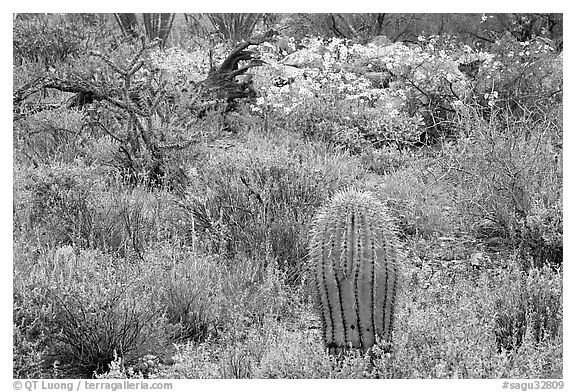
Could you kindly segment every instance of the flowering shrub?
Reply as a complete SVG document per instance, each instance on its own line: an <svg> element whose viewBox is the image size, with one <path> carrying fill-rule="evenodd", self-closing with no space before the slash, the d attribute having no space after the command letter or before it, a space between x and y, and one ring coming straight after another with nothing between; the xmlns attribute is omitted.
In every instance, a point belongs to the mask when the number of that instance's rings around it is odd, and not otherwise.
<svg viewBox="0 0 576 392"><path fill-rule="evenodd" d="M493 56L480 67L475 93L481 103L493 106L497 103L497 107L505 108L509 107L518 115L524 115L527 108L547 107L552 103L561 102L563 81L562 70L562 56L556 53L551 43L542 37L523 42L519 42L510 35L506 35L494 43L489 49Z"/></svg>
<svg viewBox="0 0 576 392"><path fill-rule="evenodd" d="M340 39L333 39L326 44L320 39L307 39L301 43L307 48L292 55L281 61L283 50L278 52L274 46L268 45L263 48L262 58L268 65L255 70L254 83L256 88L262 92L262 98L257 102L261 106L267 106L278 109L282 109L285 113L289 113L297 107L306 105L305 98L318 98L331 100L338 99L350 99L368 97L371 84L369 80L354 72L354 62L359 58L366 57L371 53L369 48L356 44L352 45L348 42ZM296 64L296 67L284 65L289 63Z"/></svg>
<svg viewBox="0 0 576 392"><path fill-rule="evenodd" d="M164 51L158 50L150 53L150 59L152 66L166 72L169 76L173 77L174 84L182 83L197 82L204 80L210 67L208 53L198 50L190 52L174 47Z"/></svg>
<svg viewBox="0 0 576 392"><path fill-rule="evenodd" d="M365 139L376 146L417 142L424 131L432 131L439 135L453 134L458 128L455 115L459 114L462 103L477 103L490 108L515 92L529 89L533 81L539 80L539 90L545 89L552 95L559 87L561 69L556 62L547 61L551 48L540 40L530 43L509 42L504 38L495 44L495 53L480 52L449 37L419 37L419 45L392 44L387 46L363 45L336 38L326 41L319 38L306 38L300 43L304 48L295 52L295 41L282 36L275 44L264 43L256 48L264 66L253 69L251 82L260 95L249 107L253 114L289 118L288 122L310 121L319 125L312 133L354 152L360 147L359 139ZM229 48L219 44L210 55L199 49L189 52L174 48L150 54L152 69L161 70L166 82L186 92L204 79L213 65L221 61ZM510 53L517 53L514 67L509 67ZM337 116L328 115L315 118L318 113L329 113L332 107ZM193 94L188 93L181 96L194 100ZM311 110L315 106L322 107L321 111ZM528 67L528 73L518 67Z"/></svg>
<svg viewBox="0 0 576 392"><path fill-rule="evenodd" d="M185 50L175 47L164 50L157 49L149 53L149 59L151 67L165 72L168 80L176 84L181 83L197 83L204 80L212 68L216 66L222 62L231 49L229 45L221 44L216 44L210 51L198 47L193 50Z"/></svg>
<svg viewBox="0 0 576 392"><path fill-rule="evenodd" d="M365 138L377 147L392 144L415 143L426 129L449 135L458 126L456 117L463 103L482 100L491 107L499 99L498 88L483 91L480 98L473 88L480 84L475 78L493 78L492 73L498 73L499 63L492 54L475 50L466 45L459 44L449 37L430 36L419 38L420 45L393 44L381 47L372 44L361 45L334 38L328 42L318 39L307 39L302 41L304 48L283 58L281 54L288 53L270 44L262 48L262 56L267 65L254 70L254 84L261 95L251 107L254 112L291 118L287 122L308 128L303 122L318 124L319 129L312 132L322 134L324 140L329 140L354 152L358 147L358 138ZM331 130L324 129L326 122Z"/></svg>
<svg viewBox="0 0 576 392"><path fill-rule="evenodd" d="M324 121L330 124L329 137L323 137L354 151L358 137L362 137L379 146L385 144L415 142L423 132L434 132L438 135L455 135L459 130L458 120L463 104L474 104L489 108L511 98L523 100L530 99L530 92L536 91L535 96L559 100L562 86L561 61L554 58L551 46L542 39L521 43L507 37L497 40L490 52L476 50L449 37L419 37L419 45L392 44L381 48L372 44L361 45L335 38L329 41L318 39L306 39L301 42L304 48L283 58L284 51L270 44L263 48L262 56L267 65L254 71L254 85L260 92L260 97L251 107L254 112L290 117L290 122L308 118L322 129ZM370 118L368 124L360 125L349 118ZM340 115L323 117L322 113L330 113L332 108ZM325 135L325 128L315 132ZM353 110L345 110L347 105L354 106ZM315 106L322 106L319 112Z"/></svg>
<svg viewBox="0 0 576 392"><path fill-rule="evenodd" d="M378 58L376 64L386 69L394 76L388 88L404 99L405 103L402 109L408 113L417 113L422 117L427 135L444 136L452 136L456 134L458 125L455 116L455 108L462 102L470 101L473 84L469 74L462 71L462 65L481 62L490 58L490 54L482 52L476 52L467 45L459 45L450 37L429 36L431 37L419 37L419 46L409 46L397 44Z"/></svg>
<svg viewBox="0 0 576 392"><path fill-rule="evenodd" d="M420 115L409 111L407 106L408 98L404 90L397 88L382 89L373 87L374 83L365 76L366 71L378 70L378 64L372 60L378 53L376 46L365 46L334 38L326 43L320 39L309 39L302 41L306 48L281 60L279 54L272 45L267 46L262 56L268 64L255 70L254 83L261 95L251 107L254 112L264 112L274 117L287 117L286 123L294 124L294 128L302 128L304 134L318 136L357 154L364 138L377 146L388 144L412 142L416 141L421 130L422 120ZM287 65L295 63L298 67Z"/></svg>

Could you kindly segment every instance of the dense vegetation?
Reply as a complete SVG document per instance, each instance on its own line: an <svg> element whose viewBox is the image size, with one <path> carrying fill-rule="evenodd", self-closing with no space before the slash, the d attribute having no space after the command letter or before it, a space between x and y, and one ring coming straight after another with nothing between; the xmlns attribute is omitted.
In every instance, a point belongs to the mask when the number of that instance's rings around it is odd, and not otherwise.
<svg viewBox="0 0 576 392"><path fill-rule="evenodd" d="M13 377L320 378L562 378L562 241L563 237L562 192L562 16L557 14L455 15L369 14L195 14L88 14L46 15L19 14L14 16L14 98L13 145L14 231ZM343 359L330 356L324 349L307 256L311 219L336 191L350 187L369 191L386 206L396 223L403 254L402 285L390 352L378 344L367 356L350 351Z"/></svg>

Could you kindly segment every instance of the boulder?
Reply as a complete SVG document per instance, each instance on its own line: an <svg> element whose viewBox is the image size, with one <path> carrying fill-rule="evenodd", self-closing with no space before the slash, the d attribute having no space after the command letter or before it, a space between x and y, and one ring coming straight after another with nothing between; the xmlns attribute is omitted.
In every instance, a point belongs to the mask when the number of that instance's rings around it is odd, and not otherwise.
<svg viewBox="0 0 576 392"><path fill-rule="evenodd" d="M386 46L392 44L392 42L388 37L383 35L379 35L372 38L369 42L369 44L373 44L380 47L382 46Z"/></svg>
<svg viewBox="0 0 576 392"><path fill-rule="evenodd" d="M387 71L381 72L364 72L363 75L365 78L369 80L374 88L387 88L392 77L391 73Z"/></svg>
<svg viewBox="0 0 576 392"><path fill-rule="evenodd" d="M499 237L503 237L506 235L506 231L504 227L500 224L492 220L488 219L483 219L474 225L474 228L479 237L486 238Z"/></svg>
<svg viewBox="0 0 576 392"><path fill-rule="evenodd" d="M285 58L281 60L281 63L285 65L300 68L310 67L313 68L322 68L323 63L323 59L321 55L310 50L311 49L304 48L286 56Z"/></svg>
<svg viewBox="0 0 576 392"><path fill-rule="evenodd" d="M375 58L381 58L387 56L393 52L396 51L404 49L406 47L400 42L396 42L391 44L384 46L377 47Z"/></svg>

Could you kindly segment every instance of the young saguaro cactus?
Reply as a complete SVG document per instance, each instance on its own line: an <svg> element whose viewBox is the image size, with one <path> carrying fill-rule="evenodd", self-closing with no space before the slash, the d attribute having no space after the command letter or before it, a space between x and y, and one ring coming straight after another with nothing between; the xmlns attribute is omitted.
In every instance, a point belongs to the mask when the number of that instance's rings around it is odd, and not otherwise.
<svg viewBox="0 0 576 392"><path fill-rule="evenodd" d="M385 341L390 341L393 322L394 310L400 277L399 264L400 253L392 219L388 216L386 207L370 193L349 189L336 194L328 205L321 209L315 219L311 230L310 255L316 282L326 346L332 354L340 353L345 347L351 346L365 351L374 345L378 336Z"/></svg>

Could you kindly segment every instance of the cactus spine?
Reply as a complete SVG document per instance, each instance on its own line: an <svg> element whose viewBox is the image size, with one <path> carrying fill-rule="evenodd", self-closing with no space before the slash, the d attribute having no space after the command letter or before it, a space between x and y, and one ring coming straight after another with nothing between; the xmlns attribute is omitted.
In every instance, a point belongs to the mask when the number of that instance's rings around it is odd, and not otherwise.
<svg viewBox="0 0 576 392"><path fill-rule="evenodd" d="M393 223L384 205L369 193L351 189L337 193L328 205L321 209L315 219L311 230L310 253L316 283L326 345L331 353L339 353L348 345L366 351L375 344L377 335L390 342L394 311L400 276L398 260L399 250Z"/></svg>

